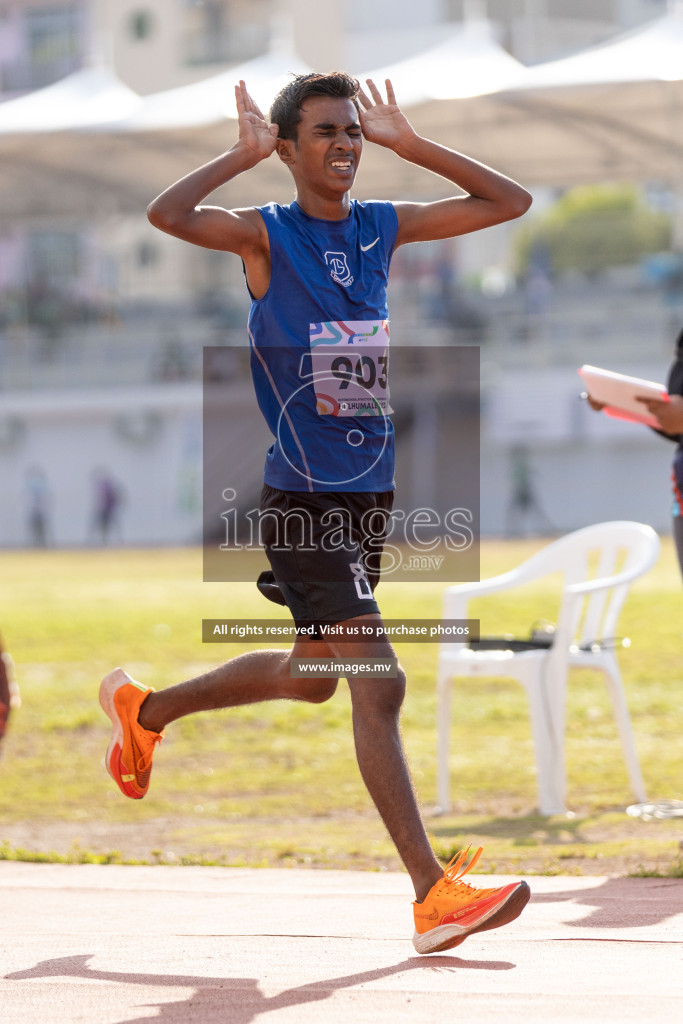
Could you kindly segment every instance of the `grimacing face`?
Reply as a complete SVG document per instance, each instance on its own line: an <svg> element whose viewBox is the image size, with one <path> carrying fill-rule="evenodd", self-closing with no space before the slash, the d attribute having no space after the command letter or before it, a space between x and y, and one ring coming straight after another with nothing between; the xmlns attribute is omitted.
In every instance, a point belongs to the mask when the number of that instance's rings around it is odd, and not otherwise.
<svg viewBox="0 0 683 1024"><path fill-rule="evenodd" d="M323 96L310 96L302 105L296 140L278 140L278 151L281 158L290 168L298 184L309 184L318 190L329 191L336 194L346 192L353 184L362 152L363 137L356 106L351 99Z"/></svg>

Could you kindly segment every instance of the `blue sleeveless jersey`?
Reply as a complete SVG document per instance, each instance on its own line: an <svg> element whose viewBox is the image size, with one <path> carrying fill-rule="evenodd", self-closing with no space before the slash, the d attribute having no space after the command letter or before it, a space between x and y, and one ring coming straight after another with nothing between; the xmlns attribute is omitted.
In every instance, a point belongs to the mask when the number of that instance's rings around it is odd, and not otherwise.
<svg viewBox="0 0 683 1024"><path fill-rule="evenodd" d="M267 293L259 300L252 299L249 320L252 372L258 404L275 439L266 456L265 482L275 488L294 491L386 491L394 488L394 439L388 385L389 336L386 285L398 228L395 209L390 202L352 202L349 216L340 222L310 218L295 202L285 207L273 203L259 209L268 230L272 273Z"/></svg>

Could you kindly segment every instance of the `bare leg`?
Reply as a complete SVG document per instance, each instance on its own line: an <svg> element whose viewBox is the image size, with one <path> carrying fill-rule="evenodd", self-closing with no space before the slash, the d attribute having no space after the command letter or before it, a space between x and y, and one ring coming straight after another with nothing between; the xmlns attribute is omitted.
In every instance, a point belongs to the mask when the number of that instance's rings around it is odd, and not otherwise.
<svg viewBox="0 0 683 1024"><path fill-rule="evenodd" d="M314 643L307 641L296 645L291 652L278 650L259 650L240 655L212 671L183 683L150 694L142 704L138 721L143 728L159 732L169 723L181 717L201 711L212 710L276 699L295 699L317 703L329 699L336 690L337 680L328 678L291 679L289 666L291 657L329 657L331 653L325 642Z"/></svg>
<svg viewBox="0 0 683 1024"><path fill-rule="evenodd" d="M352 702L354 741L358 765L365 784L412 880L417 900L422 900L444 872L434 854L425 831L405 757L399 726L400 709L405 695L405 675L400 667L398 678L352 678L348 679ZM327 641L337 658L395 658L395 652L387 640L354 643ZM373 615L359 617L381 626L381 617ZM347 626L356 620L348 620Z"/></svg>
<svg viewBox="0 0 683 1024"><path fill-rule="evenodd" d="M403 697L405 682L404 677L396 679L356 679L350 682L353 706L353 726L356 754L361 774L368 790L413 882L417 899L421 900L443 873L443 869L435 857L425 831L405 758L399 727L399 710Z"/></svg>
<svg viewBox="0 0 683 1024"><path fill-rule="evenodd" d="M417 900L422 899L444 872L432 850L424 828L405 758L399 727L399 715L405 692L405 676L400 669L398 678L354 678L349 680L352 702L354 738L358 763L362 778L413 882ZM240 655L216 669L186 682L150 694L141 706L138 723L144 728L159 733L170 722L192 713L276 699L295 699L319 703L332 697L338 680L326 678L304 679L290 677L290 657L307 658L336 656L340 658L396 657L388 641L336 642L299 641L292 651L255 651ZM364 616L360 618L381 624L380 616Z"/></svg>

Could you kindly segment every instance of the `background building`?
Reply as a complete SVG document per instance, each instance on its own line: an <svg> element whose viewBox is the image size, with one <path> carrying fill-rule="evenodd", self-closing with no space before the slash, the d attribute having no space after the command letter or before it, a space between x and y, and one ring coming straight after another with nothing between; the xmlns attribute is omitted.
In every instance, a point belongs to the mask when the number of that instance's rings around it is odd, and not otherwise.
<svg viewBox="0 0 683 1024"><path fill-rule="evenodd" d="M500 41L509 52L527 64L547 60L595 44L665 13L672 0L423 0L419 7L407 0L347 0L346 4L322 3L317 0L70 0L4 0L0 5L0 96L7 97L50 84L94 58L103 59L128 86L144 94L183 84L264 53L276 35L291 32L295 49L311 67L345 66L360 72L399 60L440 40L448 27L469 18L487 17L495 24Z"/></svg>

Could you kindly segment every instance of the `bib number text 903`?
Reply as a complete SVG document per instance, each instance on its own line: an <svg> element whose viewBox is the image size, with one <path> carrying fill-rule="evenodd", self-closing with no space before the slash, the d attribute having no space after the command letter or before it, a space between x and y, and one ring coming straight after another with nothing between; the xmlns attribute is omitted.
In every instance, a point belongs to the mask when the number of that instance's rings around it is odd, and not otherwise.
<svg viewBox="0 0 683 1024"><path fill-rule="evenodd" d="M347 356L337 356L332 360L330 369L333 376L341 381L340 391L347 389L352 381L369 391L377 387L386 390L388 379L388 355L377 356L376 364L374 358L366 354L359 357L355 362Z"/></svg>

